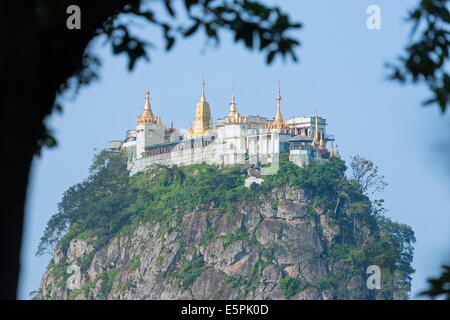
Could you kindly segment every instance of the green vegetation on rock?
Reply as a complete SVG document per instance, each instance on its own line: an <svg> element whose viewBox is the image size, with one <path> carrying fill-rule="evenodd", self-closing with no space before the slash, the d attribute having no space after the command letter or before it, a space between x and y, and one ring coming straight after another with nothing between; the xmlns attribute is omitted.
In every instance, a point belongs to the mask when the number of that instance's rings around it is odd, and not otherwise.
<svg viewBox="0 0 450 320"><path fill-rule="evenodd" d="M283 278L280 282L280 288L287 298L289 298L293 296L299 292L301 288L300 287L300 283L298 280L288 276L288 277Z"/></svg>
<svg viewBox="0 0 450 320"><path fill-rule="evenodd" d="M99 279L101 282L101 286L100 291L97 298L99 300L104 300L108 299L108 296L111 291L117 276L118 276L119 272L120 271L115 269L108 271L104 272L99 275Z"/></svg>
<svg viewBox="0 0 450 320"><path fill-rule="evenodd" d="M345 177L346 166L344 161L337 159L301 168L288 161L286 153L281 156L279 171L274 175L264 176L264 183L246 188L244 182L247 176L238 166L220 168L205 164L180 167L152 166L146 171L130 177L126 167L125 155L118 152L101 151L96 157L86 180L68 189L58 207L58 211L50 220L39 245L38 254L59 252L65 257L72 238L85 239L95 248L92 252L80 258L78 262L83 273L88 269L95 255L116 237L131 237L136 228L145 223L156 230L146 240L147 245L163 242L172 234L177 234L176 242L181 246L176 249L163 248L154 258L155 265L162 270L163 278L186 290L213 264L206 262L199 248L213 247L219 240L225 250L237 240L253 249L255 257L247 275L226 276L213 295L217 299L229 288L239 289L241 299L252 296L259 286L268 284L261 274L280 254L294 255L301 251L314 250L314 246L320 246L318 257L330 272L323 278L311 283L284 275L276 284L288 299L308 286L327 291L335 298L349 299L362 297L358 289L345 289L360 276L368 265L376 264L382 268L382 289L369 296L380 299L406 298L411 283L414 234L410 227L392 221L385 216L381 201L371 201L365 192L362 181ZM258 241L256 233L263 219L256 223L251 231L242 223L250 210L258 210L262 202L273 199L266 209L275 213L287 205L286 199L278 199L277 191L302 190L308 200L305 204L306 213L299 223L309 230L311 239L317 239L308 250L301 242L286 239L286 232L296 227L286 221L274 222L271 231L275 236L264 244ZM193 244L180 236L181 230L187 226L181 223L186 216L206 213L207 220L198 244ZM114 285L119 269L101 273L84 291L90 291L93 282L101 280L101 289L95 299L107 299ZM50 264L48 268L62 289L69 275L65 274L67 263L63 258L59 264ZM142 263L140 252L135 252L126 267L132 271L139 269ZM136 287L136 280L129 278L115 288L127 290ZM223 216L223 221L231 231L219 234L219 220ZM214 252L209 259L217 259L222 253ZM198 228L195 224L189 228Z"/></svg>

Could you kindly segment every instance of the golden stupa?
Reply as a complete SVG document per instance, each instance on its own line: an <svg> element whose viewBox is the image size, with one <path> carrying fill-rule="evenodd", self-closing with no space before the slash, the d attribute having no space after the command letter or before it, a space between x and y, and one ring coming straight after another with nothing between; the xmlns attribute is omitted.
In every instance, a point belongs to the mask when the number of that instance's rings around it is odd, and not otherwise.
<svg viewBox="0 0 450 320"><path fill-rule="evenodd" d="M229 124L234 123L243 123L245 122L245 118L241 117L241 115L240 115L235 102L235 97L233 94L231 98L230 109L228 115L225 119L225 123Z"/></svg>
<svg viewBox="0 0 450 320"><path fill-rule="evenodd" d="M278 88L278 93L276 98L277 104L277 111L273 121L267 125L267 128L272 129L285 129L289 127L284 121L281 112L281 99L280 88Z"/></svg>
<svg viewBox="0 0 450 320"><path fill-rule="evenodd" d="M144 124L162 124L162 122L160 118L159 117L155 117L152 112L150 102L150 96L148 88L146 91L146 96L144 108L137 120L137 125Z"/></svg>
<svg viewBox="0 0 450 320"><path fill-rule="evenodd" d="M202 94L200 100L196 106L195 116L194 120L189 129L189 136L194 137L201 137L210 134L210 130L212 129L211 118L211 113L209 104L206 100L205 91L205 84L202 80Z"/></svg>

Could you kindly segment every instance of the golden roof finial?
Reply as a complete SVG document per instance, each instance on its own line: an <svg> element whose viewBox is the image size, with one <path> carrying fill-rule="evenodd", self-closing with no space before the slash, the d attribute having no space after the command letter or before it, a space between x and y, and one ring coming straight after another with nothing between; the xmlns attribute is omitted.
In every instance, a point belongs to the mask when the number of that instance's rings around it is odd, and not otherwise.
<svg viewBox="0 0 450 320"><path fill-rule="evenodd" d="M150 95L148 87L146 90L146 96L144 109L150 110L151 113L150 99Z"/></svg>
<svg viewBox="0 0 450 320"><path fill-rule="evenodd" d="M280 88L280 84L278 88L278 93L276 98L277 102L277 111L275 116L275 120L282 121L283 121L283 118L281 112L281 99Z"/></svg>
<svg viewBox="0 0 450 320"><path fill-rule="evenodd" d="M146 89L146 96L145 100L144 109L141 113L139 117L138 116L137 124L144 124L157 123L157 119L154 116L151 109L150 100L150 96L149 89Z"/></svg>
<svg viewBox="0 0 450 320"><path fill-rule="evenodd" d="M331 158L335 156L334 152L333 141L331 141L331 149L329 155L330 159Z"/></svg>
<svg viewBox="0 0 450 320"><path fill-rule="evenodd" d="M206 101L205 90L205 83L203 79L202 82L202 94L200 100L201 102L205 102Z"/></svg>
<svg viewBox="0 0 450 320"><path fill-rule="evenodd" d="M324 136L323 132L321 132L321 136L319 145L322 147L326 146L325 145L325 142L323 136Z"/></svg>
<svg viewBox="0 0 450 320"><path fill-rule="evenodd" d="M315 145L319 145L319 133L318 120L318 116L316 111L315 118L315 124L314 139L313 141Z"/></svg>
<svg viewBox="0 0 450 320"><path fill-rule="evenodd" d="M281 99L282 99L280 91L280 85L278 88L277 98L276 96L277 106L277 111L275 116L273 122L268 125L268 128L280 129L284 129L288 127L288 125L284 123L283 117L281 113Z"/></svg>
<svg viewBox="0 0 450 320"><path fill-rule="evenodd" d="M240 115L235 101L235 95L233 94L232 93L230 107L228 115L225 120L225 122L229 124L232 123L241 123L245 121Z"/></svg>
<svg viewBox="0 0 450 320"><path fill-rule="evenodd" d="M341 157L338 150L338 146L336 143L336 150L335 157L339 159L341 158Z"/></svg>
<svg viewBox="0 0 450 320"><path fill-rule="evenodd" d="M235 117L236 113L237 113L237 108L235 102L235 97L236 96L232 95L231 100L229 114L228 116L231 117Z"/></svg>

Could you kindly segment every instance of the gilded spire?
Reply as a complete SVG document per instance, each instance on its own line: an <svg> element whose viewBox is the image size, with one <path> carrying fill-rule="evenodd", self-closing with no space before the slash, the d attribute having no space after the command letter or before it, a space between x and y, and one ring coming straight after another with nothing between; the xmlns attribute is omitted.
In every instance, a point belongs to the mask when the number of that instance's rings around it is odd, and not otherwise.
<svg viewBox="0 0 450 320"><path fill-rule="evenodd" d="M202 81L202 94L200 100L202 102L206 102L205 89L205 83L203 79Z"/></svg>
<svg viewBox="0 0 450 320"><path fill-rule="evenodd" d="M234 117L237 112L237 108L235 102L235 97L236 96L232 95L231 100L229 113L229 117Z"/></svg>
<svg viewBox="0 0 450 320"><path fill-rule="evenodd" d="M283 118L281 112L281 101L280 86L278 89L278 93L276 98L277 102L277 111L275 116L275 120L282 121L283 121Z"/></svg>
<svg viewBox="0 0 450 320"><path fill-rule="evenodd" d="M273 122L269 124L269 128L278 129L288 128L287 127L287 126L284 122L283 117L281 113L281 100L280 87L278 87L278 91L276 99L277 103L277 111Z"/></svg>
<svg viewBox="0 0 450 320"><path fill-rule="evenodd" d="M211 115L209 103L206 101L205 90L205 83L202 79L202 94L199 101L196 106L195 117L193 122L190 127L189 132L190 136L194 137L198 137L207 135L212 126L211 123Z"/></svg>
<svg viewBox="0 0 450 320"><path fill-rule="evenodd" d="M338 145L336 145L336 152L334 156L339 159L341 158L341 157L338 150Z"/></svg>
<svg viewBox="0 0 450 320"><path fill-rule="evenodd" d="M150 102L150 95L148 87L146 90L146 96L144 109L149 111L152 116L153 116L151 109Z"/></svg>
<svg viewBox="0 0 450 320"><path fill-rule="evenodd" d="M325 145L324 137L323 132L321 132L321 136L319 145L322 147L326 146Z"/></svg>
<svg viewBox="0 0 450 320"><path fill-rule="evenodd" d="M313 142L316 146L319 145L320 141L319 143L319 131L318 120L318 116L316 112L315 119L315 125L314 138Z"/></svg>
<svg viewBox="0 0 450 320"><path fill-rule="evenodd" d="M230 108L227 121L229 123L241 123L241 117L237 109L236 103L235 102L235 98L234 93L231 98Z"/></svg>
<svg viewBox="0 0 450 320"><path fill-rule="evenodd" d="M146 96L145 100L144 109L141 113L139 117L138 116L137 124L146 124L157 123L158 119L154 117L154 116L151 109L150 100L150 94L148 89L146 89Z"/></svg>
<svg viewBox="0 0 450 320"><path fill-rule="evenodd" d="M331 149L329 155L330 159L331 158L335 156L334 151L333 145L333 141L331 141Z"/></svg>

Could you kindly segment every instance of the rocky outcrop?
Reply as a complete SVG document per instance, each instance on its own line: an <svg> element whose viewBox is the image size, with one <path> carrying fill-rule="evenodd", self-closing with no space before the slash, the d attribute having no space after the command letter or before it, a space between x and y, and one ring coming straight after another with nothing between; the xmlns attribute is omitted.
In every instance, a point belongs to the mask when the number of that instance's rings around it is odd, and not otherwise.
<svg viewBox="0 0 450 320"><path fill-rule="evenodd" d="M117 234L105 244L100 246L95 238L82 239L74 238L65 253L60 247L42 279L39 297L43 299L267 299L335 299L340 291L347 291L351 298L367 299L372 297L365 287L364 270L351 270L345 261L331 261L326 253L340 231L331 218L319 210L314 210L312 200L300 189L285 188L276 190L256 204L238 204L232 211L222 212L212 206L199 207L193 211L183 213L171 221L156 222L152 221L141 222L136 228ZM342 273L350 275L337 283L338 289L327 286L327 281ZM294 292L288 292L281 283L286 277L295 282Z"/></svg>

